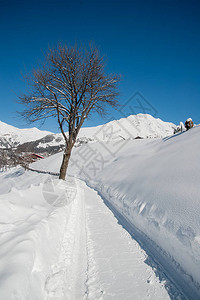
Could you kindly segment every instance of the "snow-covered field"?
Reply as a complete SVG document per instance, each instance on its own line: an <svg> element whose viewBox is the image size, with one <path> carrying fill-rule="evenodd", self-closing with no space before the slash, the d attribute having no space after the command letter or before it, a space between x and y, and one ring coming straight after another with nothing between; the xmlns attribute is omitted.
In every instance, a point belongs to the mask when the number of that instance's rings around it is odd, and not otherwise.
<svg viewBox="0 0 200 300"><path fill-rule="evenodd" d="M74 149L66 183L61 183L53 177L32 172L25 172L20 168L14 169L0 175L0 212L1 216L0 239L0 299L153 299L200 299L200 204L199 182L200 178L200 158L199 154L200 140L200 130L198 126L189 131L162 139L126 140L92 142ZM44 160L31 164L34 169L57 172L63 155L59 153Z"/></svg>

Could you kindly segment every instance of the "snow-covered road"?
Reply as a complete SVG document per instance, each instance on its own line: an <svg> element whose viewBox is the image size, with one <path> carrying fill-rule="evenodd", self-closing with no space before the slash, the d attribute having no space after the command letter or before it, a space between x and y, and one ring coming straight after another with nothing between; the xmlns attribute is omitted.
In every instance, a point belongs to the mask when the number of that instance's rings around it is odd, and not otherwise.
<svg viewBox="0 0 200 300"><path fill-rule="evenodd" d="M58 299L62 300L67 299L165 299L170 299L166 286L166 281L161 282L156 274L156 268L153 269L148 262L148 258L146 254L139 245L119 223L97 192L90 188L82 181L76 179L77 185L77 195L71 206L70 212L66 226L59 258L57 263L51 266L51 272L47 278L45 284L45 299L48 300Z"/></svg>

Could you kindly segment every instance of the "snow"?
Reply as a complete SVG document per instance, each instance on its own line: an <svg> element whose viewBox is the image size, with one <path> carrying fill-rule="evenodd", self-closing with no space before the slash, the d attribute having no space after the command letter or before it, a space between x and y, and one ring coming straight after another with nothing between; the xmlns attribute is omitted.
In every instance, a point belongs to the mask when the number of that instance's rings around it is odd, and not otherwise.
<svg viewBox="0 0 200 300"><path fill-rule="evenodd" d="M1 121L0 122L0 138L4 138L12 144L14 143L18 145L19 144L23 144L23 143L37 140L49 134L51 134L51 132L46 131L42 131L34 127L35 128L20 129L13 126L7 124Z"/></svg>
<svg viewBox="0 0 200 300"><path fill-rule="evenodd" d="M163 137L171 135L176 127L173 123L165 122L159 119L156 119L150 115L146 114L140 114L136 115L130 115L129 117L120 119L121 120L115 120L99 126L95 127L81 128L76 145L80 143L99 141L129 139L133 139L137 137L146 138L154 138ZM1 148L7 148L15 146L16 147L21 144L28 142L32 142L40 140L37 146L39 152L41 148L46 149L49 147L53 147L60 146L64 144L64 139L61 133L54 134L50 132L46 131L42 131L36 128L24 129L19 129L15 127L9 125L0 121L0 144ZM47 136L48 134L50 139L41 139Z"/></svg>
<svg viewBox="0 0 200 300"><path fill-rule="evenodd" d="M87 280L86 282L88 299L98 299L102 296L102 299L144 299L149 298L156 299L170 299L165 287L164 281L161 283L158 277L156 277L152 267L144 263L148 257L135 240L127 232L123 227L119 225L113 214L105 205L101 197L94 190L90 189L83 183L81 183L82 188L85 198L87 225L87 240L88 264Z"/></svg>
<svg viewBox="0 0 200 300"><path fill-rule="evenodd" d="M192 118L189 118L185 121L187 122L192 121Z"/></svg>
<svg viewBox="0 0 200 300"><path fill-rule="evenodd" d="M56 177L24 170L19 167L0 174L0 298L9 300L18 299L43 299L47 300L62 299L200 299L200 205L199 183L200 179L199 162L200 127L197 126L188 131L164 138L135 140L131 139L117 139L110 137L74 148L66 182L59 181ZM31 168L48 171L58 172L62 158L62 152L32 164ZM98 136L103 137L104 133L98 131Z"/></svg>
<svg viewBox="0 0 200 300"><path fill-rule="evenodd" d="M0 236L0 299L12 300L17 299L23 300L28 299L32 300L39 299L49 300L60 299L123 299L132 299L133 295L138 299L150 298L169 299L168 288L175 289L175 292L181 295L166 278L160 279L156 274L157 269L145 261L149 258L134 239L120 226L112 213L105 205L101 197L93 190L89 188L81 181L68 178L66 182L61 182L60 190L56 179L46 175L40 175L30 172L25 172L20 168L16 168L1 175L1 183L7 179L12 187L9 192L1 189L0 202L1 219ZM71 190L76 191L72 196ZM58 201L50 201L57 198ZM18 185L24 182L23 186Z"/></svg>
<svg viewBox="0 0 200 300"><path fill-rule="evenodd" d="M63 145L64 143L64 139L62 138L59 142L55 140L52 141L48 143L42 143L40 142L37 146L37 148L46 148L55 146L59 145Z"/></svg>
<svg viewBox="0 0 200 300"><path fill-rule="evenodd" d="M79 141L87 142L116 140L129 139L134 139L138 136L142 138L159 138L168 136L172 135L176 126L175 124L169 122L165 122L159 119L155 119L155 118L148 114L138 114L136 115L130 115L129 117L118 120L111 121L103 125L92 127L81 128L78 137ZM54 137L56 139L49 143L44 144L43 142L38 145L38 148L42 147L46 148L49 146L54 146L65 143L61 134L55 134ZM58 138L59 142L56 140Z"/></svg>
<svg viewBox="0 0 200 300"><path fill-rule="evenodd" d="M177 269L176 280L179 276L182 281L181 287L186 289L185 294L195 290L193 298L200 294L200 245L199 241L200 233L200 208L199 204L200 198L199 190L200 174L199 167L200 127L197 126L189 131L161 139L151 140L128 140L117 143L110 141L89 144L74 149L71 162L69 173L83 179L105 199L138 230L145 236L145 240L149 243L155 244L155 248L162 254L162 261L167 259L172 269ZM51 165L48 159L39 164L46 169ZM58 155L54 158L59 166L62 155ZM54 161L52 167L54 172L58 170Z"/></svg>
<svg viewBox="0 0 200 300"><path fill-rule="evenodd" d="M157 118L157 119L148 114L139 114L135 115L130 115L129 117L118 120L111 121L103 125L95 127L81 128L80 132L78 137L80 138L84 137L91 138L102 141L103 140L110 140L112 134L112 140L119 140L123 138L132 139L138 136L145 138L155 138L168 136L173 134L173 128L177 126L172 123L163 121Z"/></svg>
<svg viewBox="0 0 200 300"><path fill-rule="evenodd" d="M1 182L5 180L6 176L12 187L10 192L0 195L0 202L1 219L0 234L1 239L0 256L0 299L44 299L44 293L45 283L51 270L51 266L57 263L57 258L60 252L63 236L65 232L66 223L71 209L70 205L66 205L59 209L59 207L50 205L46 199L44 191L44 184L48 182L46 176L37 176L33 173L27 175L21 168L17 169L1 175ZM14 180L17 171L18 177L16 183ZM24 183L23 187L18 185L22 180ZM38 185L32 185L33 182Z"/></svg>

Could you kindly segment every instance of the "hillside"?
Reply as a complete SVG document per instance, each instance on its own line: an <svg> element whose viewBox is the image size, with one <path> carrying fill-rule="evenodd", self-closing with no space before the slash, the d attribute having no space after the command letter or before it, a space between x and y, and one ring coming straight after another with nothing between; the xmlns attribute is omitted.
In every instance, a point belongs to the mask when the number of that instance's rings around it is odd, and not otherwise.
<svg viewBox="0 0 200 300"><path fill-rule="evenodd" d="M137 115L130 115L129 117L116 120L109 122L105 124L94 127L82 128L79 133L78 138L80 139L103 140L115 140L124 138L125 139L133 139L137 137L146 138L159 138L171 135L173 134L173 129L177 127L175 124L156 119L150 115L146 114L139 114ZM19 129L15 127L9 125L0 121L0 139L1 147L8 142L12 145L16 146L35 141L42 140L36 144L38 148L46 148L49 146L56 146L63 145L63 139L61 134L53 134L47 131L42 131L36 128L24 129ZM45 139L46 135L49 137Z"/></svg>
<svg viewBox="0 0 200 300"><path fill-rule="evenodd" d="M199 299L200 295L200 279L199 275L200 261L199 187L200 176L199 167L200 126L198 126L188 131L160 139L142 139L92 142L74 148L66 182L58 181L57 177L24 170L18 167L0 175L1 246L0 251L0 279L0 299L12 299L17 297L21 300L36 299L124 299ZM58 172L62 158L62 153L58 153L31 165L33 169Z"/></svg>
<svg viewBox="0 0 200 300"><path fill-rule="evenodd" d="M35 128L20 129L0 121L0 148L7 148L15 146L15 147L26 142L34 141L39 139L49 134L51 134L51 132L46 131L42 131L34 127Z"/></svg>
<svg viewBox="0 0 200 300"><path fill-rule="evenodd" d="M7 165L11 166L15 166L19 164L25 159L27 163L32 161L30 157L31 153L36 153L46 157L63 150L65 145L63 135L60 133L55 134L50 132L38 130L37 128L23 129L19 129L1 122L0 123L0 168ZM138 138L158 138L171 135L176 127L173 123L163 122L162 120L153 118L151 115L145 114L139 114L137 115L132 115L126 118L109 122L105 124L94 127L82 128L79 133L75 146L78 146L82 144L97 141L109 141L113 140L117 141L124 140L128 140Z"/></svg>
<svg viewBox="0 0 200 300"><path fill-rule="evenodd" d="M200 293L199 261L200 253L199 247L200 239L200 205L199 186L200 176L199 167L200 127L198 126L189 131L161 139L153 140L144 140L122 141L118 144L111 142L100 142L82 146L73 151L69 174L83 179L88 185L97 190L112 210L116 212L116 216L127 219L142 235L148 250L149 244L158 251L164 265L170 264L173 269L175 279L186 291L191 293L190 288L195 289ZM42 162L34 163L34 168L57 171L63 155L59 154Z"/></svg>
<svg viewBox="0 0 200 300"><path fill-rule="evenodd" d="M111 121L103 125L95 127L87 128L83 128L80 132L79 137L88 137L93 138L97 140L117 140L124 139L133 139L137 137L146 138L159 138L171 135L173 134L173 128L176 128L176 125L172 123L163 121L158 118L155 118L148 114L138 114L136 115L131 115L126 118L122 118L118 120Z"/></svg>

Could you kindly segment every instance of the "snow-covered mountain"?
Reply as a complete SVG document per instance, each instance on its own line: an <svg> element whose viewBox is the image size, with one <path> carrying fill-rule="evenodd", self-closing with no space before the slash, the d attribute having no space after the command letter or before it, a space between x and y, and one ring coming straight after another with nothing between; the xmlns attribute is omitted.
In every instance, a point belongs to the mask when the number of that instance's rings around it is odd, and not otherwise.
<svg viewBox="0 0 200 300"><path fill-rule="evenodd" d="M112 141L131 140L137 138L161 138L172 135L176 127L173 123L165 122L159 119L156 119L150 115L146 114L139 114L135 115L130 115L129 117L118 120L111 121L105 124L94 127L82 128L79 133L75 147L85 143L99 141ZM56 134L46 131L42 131L36 128L24 129L19 129L4 123L0 121L0 151L3 152L1 156L0 163L1 167L6 163L12 166L17 164L18 159L12 159L16 152L18 157L24 155L24 153L31 153L35 152L44 156L48 156L63 150L65 145L64 139L61 133L56 133ZM6 153L1 149L10 149ZM13 148L15 149L13 154Z"/></svg>
<svg viewBox="0 0 200 300"><path fill-rule="evenodd" d="M96 127L86 128L82 128L79 135L80 138L84 137L93 138L96 140L108 140L133 139L137 137L146 138L160 138L171 135L173 134L173 130L176 126L174 123L165 122L158 118L157 119L152 116L148 114L138 114L136 115L130 115L129 117L118 120L111 121L105 124Z"/></svg>
<svg viewBox="0 0 200 300"><path fill-rule="evenodd" d="M160 138L172 135L176 126L175 124L156 119L150 115L146 114L138 114L136 115L130 115L129 117L118 120L111 121L103 125L92 127L82 128L79 133L78 137L77 144L86 143L92 141L105 141L130 139L141 138ZM61 134L50 134L50 135L43 137L39 140L30 143L24 144L21 148L25 150L27 146L32 151L43 153L49 149L52 154L54 148L55 149L54 154L58 148L61 149L64 145L64 140Z"/></svg>
<svg viewBox="0 0 200 300"><path fill-rule="evenodd" d="M131 115L127 118L123 118L109 122L105 124L94 127L83 128L81 129L78 138L84 140L102 140L133 139L137 137L148 138L160 138L174 134L173 133L173 128L177 127L173 123L165 122L159 119L156 119L150 115L146 114L138 114L136 115ZM45 148L49 146L58 146L59 144L63 144L62 134L54 134L48 131L43 131L36 128L24 129L20 129L0 121L0 146L3 147L7 142L12 145L18 146L18 145L42 139L41 143L38 143L38 148L42 147ZM52 137L51 138L44 139L47 135Z"/></svg>
<svg viewBox="0 0 200 300"><path fill-rule="evenodd" d="M7 124L1 121L0 122L0 147L3 148L8 148L11 146L15 146L15 147L26 142L34 141L39 139L47 135L53 133L46 131L42 131L34 127L35 128L25 129L20 129L13 126Z"/></svg>

